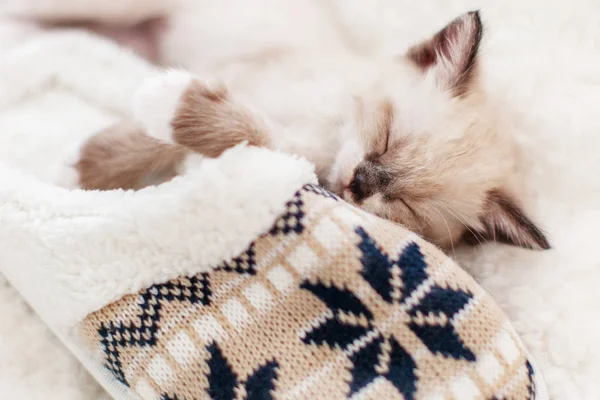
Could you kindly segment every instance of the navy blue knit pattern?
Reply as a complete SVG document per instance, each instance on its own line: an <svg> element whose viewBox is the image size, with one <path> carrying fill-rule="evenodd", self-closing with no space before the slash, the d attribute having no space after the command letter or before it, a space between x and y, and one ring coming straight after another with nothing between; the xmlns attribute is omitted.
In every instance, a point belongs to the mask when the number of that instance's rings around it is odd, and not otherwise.
<svg viewBox="0 0 600 400"><path fill-rule="evenodd" d="M304 230L303 220L305 216L304 207L304 203L301 197L302 193L301 189L293 198L293 199L286 203L286 207L283 214L276 222L269 232L269 234L274 235L282 234L286 235L295 233L296 234L301 234Z"/></svg>
<svg viewBox="0 0 600 400"><path fill-rule="evenodd" d="M528 373L529 384L528 389L529 393L529 400L534 400L536 397L536 389L534 381L534 370L532 365L528 359L526 362L526 366Z"/></svg>
<svg viewBox="0 0 600 400"><path fill-rule="evenodd" d="M164 394L159 398L162 400L186 400L183 398L179 398L178 396L174 395L172 396L168 394Z"/></svg>
<svg viewBox="0 0 600 400"><path fill-rule="evenodd" d="M105 367L112 372L116 379L122 383L129 386L124 374L119 357L119 349L131 346L143 347L156 345L162 306L163 301L171 302L176 301L187 302L194 304L208 305L210 301L211 291L208 279L208 274L204 273L186 279L180 279L152 286L140 293L139 312L137 320L125 323L121 322L114 323L111 321L108 325L102 324L97 332L101 338L101 344L106 356Z"/></svg>
<svg viewBox="0 0 600 400"><path fill-rule="evenodd" d="M239 256L233 259L229 262L225 262L214 270L218 271L221 270L229 272L235 272L241 274L256 275L256 261L255 244L256 243L252 242L246 251Z"/></svg>
<svg viewBox="0 0 600 400"><path fill-rule="evenodd" d="M308 184L303 187L303 190L310 192L335 201L339 201L340 199L338 196L332 193L320 186L312 184Z"/></svg>
<svg viewBox="0 0 600 400"><path fill-rule="evenodd" d="M231 365L224 356L218 344L214 343L206 347L211 357L208 362L209 372L207 376L209 386L207 390L207 395L213 400L234 400L236 397L236 391L240 386L244 388L247 394L245 400L272 400L272 392L275 387L275 382L277 378L277 371L278 363L274 361L270 361L254 370L252 374L244 381L240 381L239 377L233 370Z"/></svg>
<svg viewBox="0 0 600 400"><path fill-rule="evenodd" d="M450 358L475 361L475 354L464 345L453 325L453 319L472 300L472 294L463 291L446 288L430 283L426 263L417 243L410 243L394 258L390 258L363 228L356 228L359 239L358 248L361 252L362 276L383 301L393 306L403 307L410 318L408 326L422 341L430 351ZM382 377L390 381L407 400L415 399L418 377L416 362L405 348L393 336L379 331L373 318L373 313L352 290L321 282L307 281L301 283L301 288L310 292L326 304L330 311L327 319L316 327L307 331L302 339L305 343L320 346L325 345L346 350L353 365L350 371L352 376L348 396L359 392L377 378ZM432 315L445 316L447 324L431 324L418 316ZM380 365L383 351L389 352L386 366L377 373L376 366ZM416 290L422 290L424 294L420 300L411 299ZM394 268L401 278L401 285L393 280ZM354 319L343 318L343 315L354 315Z"/></svg>

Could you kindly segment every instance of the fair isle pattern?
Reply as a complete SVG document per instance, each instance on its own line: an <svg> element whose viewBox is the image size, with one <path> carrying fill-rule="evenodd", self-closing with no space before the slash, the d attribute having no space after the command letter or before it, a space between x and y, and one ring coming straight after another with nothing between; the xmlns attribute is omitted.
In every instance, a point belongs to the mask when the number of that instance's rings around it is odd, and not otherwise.
<svg viewBox="0 0 600 400"><path fill-rule="evenodd" d="M205 273L157 284L136 295L129 295L84 319L78 331L81 339L121 384L131 387L143 399L169 400L298 399L455 399L460 400L491 399L535 399L534 371L520 342L504 316L484 290L436 248L401 227L354 208L319 187L308 185L297 193L268 233L256 239L243 254Z"/></svg>

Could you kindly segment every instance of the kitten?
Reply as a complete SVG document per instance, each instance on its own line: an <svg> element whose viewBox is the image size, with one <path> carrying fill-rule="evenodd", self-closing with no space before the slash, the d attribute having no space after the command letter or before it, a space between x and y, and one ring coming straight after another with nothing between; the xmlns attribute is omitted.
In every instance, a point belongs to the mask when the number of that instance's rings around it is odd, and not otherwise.
<svg viewBox="0 0 600 400"><path fill-rule="evenodd" d="M235 73L222 73L228 85L211 85L184 72L172 71L147 83L137 95L136 113L144 127L122 128L118 135L113 129L92 138L83 148L78 168L82 187L87 189L136 188L149 174L171 170L186 157L186 149L215 158L225 150L242 142L281 150L302 156L314 163L321 184L350 202L372 213L404 225L447 250L465 238L480 241L495 240L532 249L549 249L550 245L541 230L527 217L516 198L517 154L513 139L499 128L499 119L478 82L478 51L483 32L483 26L478 12L470 12L459 17L429 39L411 48L401 58L390 60L368 60L346 52L315 54L297 54L284 51L265 54L259 63L250 62L232 67ZM274 98L272 93L285 94L285 98ZM243 104L252 104L260 115Z"/></svg>

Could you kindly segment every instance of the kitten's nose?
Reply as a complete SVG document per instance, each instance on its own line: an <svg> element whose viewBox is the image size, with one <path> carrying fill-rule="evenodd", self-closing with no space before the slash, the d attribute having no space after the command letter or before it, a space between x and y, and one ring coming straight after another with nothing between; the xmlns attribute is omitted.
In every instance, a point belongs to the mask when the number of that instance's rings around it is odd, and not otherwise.
<svg viewBox="0 0 600 400"><path fill-rule="evenodd" d="M354 196L357 201L363 199L366 195L366 180L364 175L358 172L354 176L348 187Z"/></svg>

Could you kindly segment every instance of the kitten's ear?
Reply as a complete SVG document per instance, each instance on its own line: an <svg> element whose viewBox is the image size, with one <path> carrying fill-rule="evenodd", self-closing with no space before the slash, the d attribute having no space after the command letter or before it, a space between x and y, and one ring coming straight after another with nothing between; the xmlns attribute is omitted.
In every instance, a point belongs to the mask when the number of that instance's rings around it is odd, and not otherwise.
<svg viewBox="0 0 600 400"><path fill-rule="evenodd" d="M471 244L479 242L483 240L495 241L507 244L535 250L546 250L551 248L551 247L543 232L539 229L523 211L512 197L505 191L501 189L496 189L488 192L483 212L480 216L482 226L478 228L470 228L469 232L469 236L465 238Z"/></svg>
<svg viewBox="0 0 600 400"><path fill-rule="evenodd" d="M437 83L442 89L452 91L455 96L460 96L467 91L475 73L478 50L483 33L483 27L478 10L464 14L452 21L444 28L429 39L409 49L407 53L408 59L424 72L430 71L434 76Z"/></svg>

